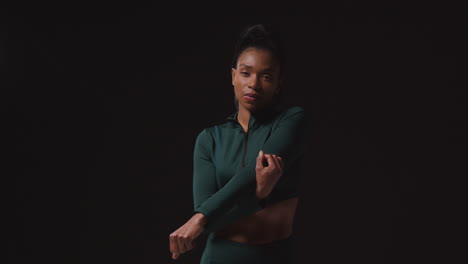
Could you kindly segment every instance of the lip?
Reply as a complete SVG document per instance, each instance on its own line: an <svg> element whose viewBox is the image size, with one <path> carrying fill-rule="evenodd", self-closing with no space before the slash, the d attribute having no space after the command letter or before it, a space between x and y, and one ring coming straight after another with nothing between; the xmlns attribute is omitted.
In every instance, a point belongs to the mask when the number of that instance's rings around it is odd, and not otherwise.
<svg viewBox="0 0 468 264"><path fill-rule="evenodd" d="M260 98L259 97L257 94L247 93L245 95L244 93L244 98L248 101L256 101Z"/></svg>

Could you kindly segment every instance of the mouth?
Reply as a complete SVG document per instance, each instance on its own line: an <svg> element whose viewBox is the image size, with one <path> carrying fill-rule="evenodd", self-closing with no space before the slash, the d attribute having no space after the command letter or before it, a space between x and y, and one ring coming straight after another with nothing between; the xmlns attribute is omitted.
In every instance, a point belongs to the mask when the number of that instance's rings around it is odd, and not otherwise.
<svg viewBox="0 0 468 264"><path fill-rule="evenodd" d="M260 98L257 94L247 93L243 95L245 96L244 97L247 101L252 102L258 101Z"/></svg>

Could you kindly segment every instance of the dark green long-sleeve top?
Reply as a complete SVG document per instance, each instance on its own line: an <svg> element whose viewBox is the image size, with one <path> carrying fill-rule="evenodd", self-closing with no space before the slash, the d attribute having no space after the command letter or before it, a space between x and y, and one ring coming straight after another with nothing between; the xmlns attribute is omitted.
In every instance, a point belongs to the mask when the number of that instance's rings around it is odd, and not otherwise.
<svg viewBox="0 0 468 264"><path fill-rule="evenodd" d="M207 223L204 227L203 233L213 232L222 229L241 217L254 213L262 209L269 204L288 199L299 195L298 185L301 168L300 163L306 149L306 137L309 127L304 109L298 106L286 107L279 105L273 105L251 114L247 134L237 120L238 111L231 115L221 124L206 128L199 133L195 142L194 152L193 189L194 213L202 213L207 219ZM283 158L284 165L283 174L268 197L260 202L256 196L256 160L261 149L266 154L275 154Z"/></svg>

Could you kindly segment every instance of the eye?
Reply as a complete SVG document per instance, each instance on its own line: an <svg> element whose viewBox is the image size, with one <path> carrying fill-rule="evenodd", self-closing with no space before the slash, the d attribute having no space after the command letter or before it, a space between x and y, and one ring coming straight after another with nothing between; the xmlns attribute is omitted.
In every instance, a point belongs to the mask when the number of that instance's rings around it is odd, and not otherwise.
<svg viewBox="0 0 468 264"><path fill-rule="evenodd" d="M263 79L266 80L271 80L272 78L272 76L270 75L263 75Z"/></svg>
<svg viewBox="0 0 468 264"><path fill-rule="evenodd" d="M241 71L241 76L245 76L245 77L249 75L249 72L247 72L243 71L242 73Z"/></svg>

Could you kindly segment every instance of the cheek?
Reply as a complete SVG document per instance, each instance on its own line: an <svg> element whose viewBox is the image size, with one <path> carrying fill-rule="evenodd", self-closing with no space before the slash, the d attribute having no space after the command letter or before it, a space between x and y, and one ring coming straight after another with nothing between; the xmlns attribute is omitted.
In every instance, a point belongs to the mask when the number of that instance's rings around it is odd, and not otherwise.
<svg viewBox="0 0 468 264"><path fill-rule="evenodd" d="M238 95L240 90L241 90L242 85L238 82L236 81L234 82L234 86L233 88L236 95Z"/></svg>
<svg viewBox="0 0 468 264"><path fill-rule="evenodd" d="M264 88L265 92L270 93L274 93L278 87L277 83L266 81L265 80L262 84Z"/></svg>
<svg viewBox="0 0 468 264"><path fill-rule="evenodd" d="M245 82L244 80L240 78L236 78L234 81L234 86L235 90L242 90L243 85L244 87Z"/></svg>
<svg viewBox="0 0 468 264"><path fill-rule="evenodd" d="M235 80L236 87L237 86L241 86L243 83L243 79L239 77L238 76Z"/></svg>

